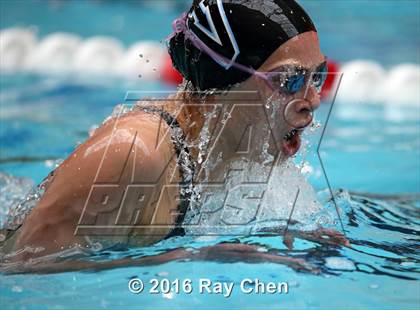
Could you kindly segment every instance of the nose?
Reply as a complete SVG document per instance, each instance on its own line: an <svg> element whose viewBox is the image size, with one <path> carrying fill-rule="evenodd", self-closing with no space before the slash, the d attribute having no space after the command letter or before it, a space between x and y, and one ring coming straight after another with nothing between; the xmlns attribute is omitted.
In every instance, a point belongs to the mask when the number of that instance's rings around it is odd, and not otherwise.
<svg viewBox="0 0 420 310"><path fill-rule="evenodd" d="M317 109L320 105L320 100L319 95L313 87L309 88L304 99L294 99L288 102L284 110L284 118L286 122L292 127L297 129L301 129L307 126L312 122L313 118L313 111Z"/></svg>
<svg viewBox="0 0 420 310"><path fill-rule="evenodd" d="M310 103L311 106L311 110L314 111L320 106L320 95L314 86L310 86L305 97Z"/></svg>

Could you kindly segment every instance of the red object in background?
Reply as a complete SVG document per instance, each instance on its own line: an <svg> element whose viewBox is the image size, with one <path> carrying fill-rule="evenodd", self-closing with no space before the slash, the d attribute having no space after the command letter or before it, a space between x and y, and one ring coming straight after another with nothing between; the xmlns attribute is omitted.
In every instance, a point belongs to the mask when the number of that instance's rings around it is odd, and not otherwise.
<svg viewBox="0 0 420 310"><path fill-rule="evenodd" d="M321 100L325 100L326 99L330 96L330 92L335 82L337 75L338 74L328 74L320 95L321 96ZM338 72L339 68L339 64L331 60L327 60L328 69L328 73L334 73Z"/></svg>
<svg viewBox="0 0 420 310"><path fill-rule="evenodd" d="M165 57L163 67L162 65L161 79L165 82L169 84L176 85L180 84L183 80L183 76L173 67L171 58L169 54L168 53Z"/></svg>

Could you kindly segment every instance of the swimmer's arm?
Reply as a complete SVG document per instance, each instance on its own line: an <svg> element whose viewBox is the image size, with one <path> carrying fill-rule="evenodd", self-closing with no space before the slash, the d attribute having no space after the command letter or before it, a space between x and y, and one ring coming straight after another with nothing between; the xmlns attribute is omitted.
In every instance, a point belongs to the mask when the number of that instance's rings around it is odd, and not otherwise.
<svg viewBox="0 0 420 310"><path fill-rule="evenodd" d="M286 265L297 271L310 272L315 274L320 272L319 268L300 258L288 256L284 250L271 249L267 249L259 245L253 245L238 243L222 243L216 245L193 250L182 248L175 249L158 255L136 258L126 258L105 262L101 262L78 260L68 260L60 262L46 262L41 260L37 263L14 266L8 270L3 268L2 272L11 273L53 273L67 271L94 270L97 271L121 267L140 266L142 267L163 264L173 261L209 261L227 263L243 262L252 263L261 263L268 262ZM322 244L337 246L350 246L349 242L341 233L325 229L305 232L297 231L289 231L287 238L292 238L296 237L313 241Z"/></svg>
<svg viewBox="0 0 420 310"><path fill-rule="evenodd" d="M44 262L40 261L36 263L27 264L19 266L15 265L9 269L4 267L0 269L3 273L43 273L41 274L73 271L90 270L97 271L121 267L139 266L144 267L158 265L173 261L209 261L225 263L245 262L248 263L262 263L267 262L286 265L297 271L309 272L317 274L321 271L311 264L300 258L296 258L284 255L277 250L269 250L262 252L260 246L237 243L222 243L214 246L204 247L193 251L182 248L175 249L162 254L152 256L137 258L129 258L119 259L107 262L81 261Z"/></svg>
<svg viewBox="0 0 420 310"><path fill-rule="evenodd" d="M162 172L171 159L173 145L168 138L162 142L163 148L155 150L157 123L139 115L129 115L116 121L109 121L96 131L94 135L76 149L56 170L42 198L25 221L19 232L18 238L14 247L15 251L28 247L44 249L37 254L26 254L18 260L54 252L79 244L84 245L85 241L84 237L74 235L92 187L98 179L101 184L111 184L115 187L108 187L106 193L110 199L120 194L120 188L125 189L135 179L141 183L141 179L150 179ZM174 208L175 202L170 200L166 194L160 205L161 209L159 215L164 223L170 218L169 210ZM115 220L111 212L110 217L103 216L100 224L111 225ZM167 174L162 174L156 185L157 190L163 186ZM115 243L121 241L126 242L127 236L115 236ZM143 243L150 243L157 240L155 235ZM152 214L153 210L144 210L147 215Z"/></svg>

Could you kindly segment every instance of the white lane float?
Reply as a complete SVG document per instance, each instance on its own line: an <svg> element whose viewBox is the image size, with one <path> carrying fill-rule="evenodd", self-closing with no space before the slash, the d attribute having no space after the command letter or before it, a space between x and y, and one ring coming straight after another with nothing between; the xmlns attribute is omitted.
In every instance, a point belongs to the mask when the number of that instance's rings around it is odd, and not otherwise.
<svg viewBox="0 0 420 310"><path fill-rule="evenodd" d="M379 98L380 94L378 93L379 87L382 83L386 73L382 66L372 61L358 60L347 63L340 68L340 73L342 73L341 82L337 94L337 100L345 102L349 101L355 103L364 103L365 101L372 102L377 102Z"/></svg>
<svg viewBox="0 0 420 310"><path fill-rule="evenodd" d="M403 64L392 68L390 72L387 75L381 89L382 101L388 104L392 104L394 101L404 105L419 105L420 99L420 68L418 65L408 64Z"/></svg>
<svg viewBox="0 0 420 310"><path fill-rule="evenodd" d="M73 63L73 67L78 73L115 75L118 71L118 66L124 54L124 47L119 41L111 37L98 36L87 39L76 52Z"/></svg>
<svg viewBox="0 0 420 310"><path fill-rule="evenodd" d="M387 71L380 65L373 61L357 60L345 64L340 70L342 77L337 94L337 102L366 103L377 103L394 104L416 106L420 106L420 66L413 64L404 64L394 67Z"/></svg>
<svg viewBox="0 0 420 310"><path fill-rule="evenodd" d="M173 68L171 60L162 43L150 41L139 41L127 49L117 40L111 37L98 36L83 40L73 34L61 33L51 34L38 43L35 32L30 29L18 28L11 28L0 31L0 68L1 72L33 71L41 73L57 73L61 74L76 73L81 76L88 76L94 75L110 77L117 77L133 81L161 81L174 85L179 84L182 80L180 73ZM373 61L365 60L357 60L342 64L329 61L329 72L343 73L337 94L337 101L341 103L349 102L354 103L371 103L398 104L416 106L420 106L420 66L416 64L403 64L386 70L379 64ZM331 98L337 85L337 75L331 74L328 78L322 94L322 98Z"/></svg>
<svg viewBox="0 0 420 310"><path fill-rule="evenodd" d="M42 73L66 73L71 70L70 66L74 61L74 57L82 42L81 38L75 35L68 33L55 33L48 36L40 42L34 50L28 55L27 70Z"/></svg>
<svg viewBox="0 0 420 310"><path fill-rule="evenodd" d="M35 31L25 28L11 28L0 31L0 69L3 71L8 71L13 72L23 70L26 65L27 58L31 51L35 48L37 39Z"/></svg>

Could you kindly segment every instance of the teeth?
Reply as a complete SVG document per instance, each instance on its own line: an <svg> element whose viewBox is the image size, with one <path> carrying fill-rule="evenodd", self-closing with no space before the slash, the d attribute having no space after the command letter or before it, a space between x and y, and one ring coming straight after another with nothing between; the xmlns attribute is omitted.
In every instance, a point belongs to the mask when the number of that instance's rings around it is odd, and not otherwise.
<svg viewBox="0 0 420 310"><path fill-rule="evenodd" d="M297 131L298 130L294 129L292 130L286 134L285 134L283 138L285 139L283 140L290 141L297 132Z"/></svg>

